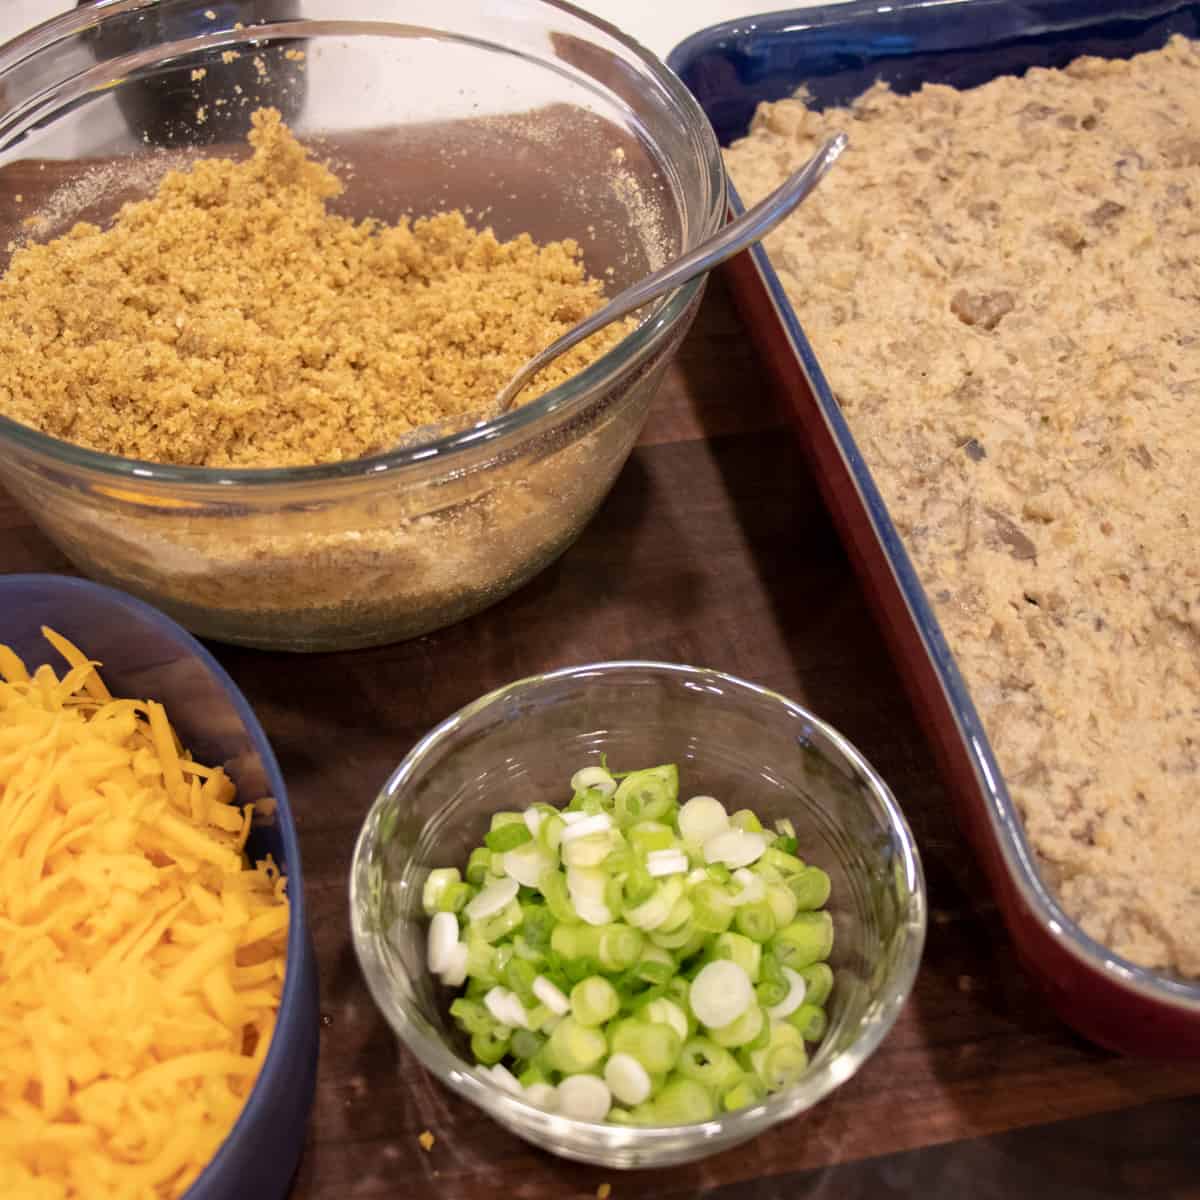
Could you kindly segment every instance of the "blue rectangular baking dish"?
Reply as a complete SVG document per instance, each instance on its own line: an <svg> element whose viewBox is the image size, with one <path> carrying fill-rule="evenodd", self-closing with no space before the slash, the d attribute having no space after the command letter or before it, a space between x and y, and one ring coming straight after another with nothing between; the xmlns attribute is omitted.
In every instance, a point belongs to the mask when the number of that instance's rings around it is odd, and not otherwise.
<svg viewBox="0 0 1200 1200"><path fill-rule="evenodd" d="M1063 910L1044 881L972 701L893 522L765 251L761 246L729 263L726 271L749 331L782 396L937 757L963 830L978 856L1022 961L1058 1014L1085 1037L1117 1051L1166 1058L1200 1058L1200 985L1141 968L1090 938ZM686 39L667 60L696 95L724 145L746 134L758 104L790 96L803 84L817 108L848 103L881 78L902 94L931 81L966 88L1034 67L1060 67L1083 54L1122 58L1161 47L1174 33L1200 38L1200 3L1152 0L898 0L888 5L873 0L768 14L717 25ZM731 186L730 207L741 210Z"/></svg>

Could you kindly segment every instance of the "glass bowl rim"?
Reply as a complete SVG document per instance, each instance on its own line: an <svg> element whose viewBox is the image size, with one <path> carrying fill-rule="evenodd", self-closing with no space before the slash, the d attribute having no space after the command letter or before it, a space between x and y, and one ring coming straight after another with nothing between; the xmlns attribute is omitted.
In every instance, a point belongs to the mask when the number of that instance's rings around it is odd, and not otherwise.
<svg viewBox="0 0 1200 1200"><path fill-rule="evenodd" d="M582 664L531 675L493 689L454 712L416 742L380 788L365 817L352 854L349 889L352 939L362 973L378 1009L402 1041L437 1079L506 1125L516 1118L523 1130L568 1147L582 1138L592 1138L606 1152L672 1146L683 1131L729 1145L806 1111L857 1072L889 1033L912 989L921 961L927 930L928 901L924 873L916 840L891 790L857 748L840 731L799 703L771 689L719 670L653 660L623 659ZM512 1093L450 1051L440 1039L425 1037L394 1004L376 948L382 935L366 928L361 919L360 875L366 868L381 805L406 783L433 750L471 718L502 701L542 685L599 675L616 675L637 671L680 681L691 680L718 684L768 701L816 728L868 783L899 847L909 896L896 931L901 939L885 987L869 1001L851 1044L811 1067L796 1083L759 1104L686 1125L629 1127L575 1119L541 1109Z"/></svg>
<svg viewBox="0 0 1200 1200"><path fill-rule="evenodd" d="M461 430L414 443L411 432L396 447L380 453L341 462L288 467L224 468L159 463L93 450L41 432L0 414L0 450L6 441L68 466L122 479L132 478L142 485L181 484L204 489L235 485L253 488L287 484L312 484L359 479L440 460L449 468L468 451L498 441L511 445L542 421L554 418L559 422L604 396L604 391L628 366L637 364L675 326L706 283L703 275L670 293L616 345L577 374L528 403ZM615 26L562 0L521 0L536 7L557 9L611 38L636 60L639 70L668 94L676 108L688 115L687 127L701 154L700 169L707 175L711 201L696 228L697 241L716 232L726 215L727 195L723 158L712 127L692 93L663 62ZM0 83L7 70L71 37L103 24L105 20L152 5L157 0L111 0L107 3L76 8L49 20L0 45ZM488 49L506 52L501 42L486 42ZM238 32L245 38L253 38L256 26ZM350 22L343 23L377 26L379 22Z"/></svg>

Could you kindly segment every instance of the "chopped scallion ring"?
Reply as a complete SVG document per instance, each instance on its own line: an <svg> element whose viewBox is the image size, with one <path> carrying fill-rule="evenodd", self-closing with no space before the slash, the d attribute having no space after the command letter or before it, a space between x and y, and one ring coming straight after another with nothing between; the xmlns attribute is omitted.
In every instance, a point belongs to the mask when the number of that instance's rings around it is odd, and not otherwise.
<svg viewBox="0 0 1200 1200"><path fill-rule="evenodd" d="M491 883L478 893L464 908L464 916L471 921L481 921L499 913L516 897L519 887L517 881L511 878L505 878Z"/></svg>
<svg viewBox="0 0 1200 1200"><path fill-rule="evenodd" d="M452 949L458 944L458 922L453 913L439 911L434 913L429 925L427 939L427 959L430 970L437 974L444 972L450 966Z"/></svg>
<svg viewBox="0 0 1200 1200"><path fill-rule="evenodd" d="M592 766L580 769L573 774L570 781L572 790L577 793L589 790L597 791L606 796L610 796L617 790L618 784L608 771L601 767Z"/></svg>
<svg viewBox="0 0 1200 1200"><path fill-rule="evenodd" d="M808 1067L808 1044L823 1038L829 1023L823 1006L835 982L828 964L834 926L828 911L829 875L798 857L795 828L787 818L769 821L744 806L731 814L717 798L698 794L680 806L678 770L670 764L624 773L588 766L573 773L566 802L497 812L465 867L429 871L420 900L427 918L427 962L432 974L457 992L449 1015L465 1035L483 1078L542 1109L575 1119L637 1125L688 1123L758 1103L768 1094L791 1086Z"/></svg>

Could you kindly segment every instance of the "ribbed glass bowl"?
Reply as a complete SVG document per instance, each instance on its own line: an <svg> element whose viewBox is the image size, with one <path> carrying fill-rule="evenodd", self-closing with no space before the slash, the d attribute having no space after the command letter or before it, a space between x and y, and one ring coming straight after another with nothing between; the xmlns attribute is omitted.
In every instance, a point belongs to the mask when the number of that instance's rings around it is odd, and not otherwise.
<svg viewBox="0 0 1200 1200"><path fill-rule="evenodd" d="M578 667L525 679L482 697L444 722L414 747L382 789L366 819L355 851L350 885L353 938L369 987L385 1019L430 1072L516 1134L565 1157L619 1168L665 1166L716 1153L805 1111L854 1074L888 1032L910 991L921 956L926 924L926 896L918 853L907 823L885 784L846 739L802 707L770 691L715 671L651 662L610 662ZM713 793L731 809L750 807L766 821L786 817L796 825L800 856L830 873L835 940L828 1034L814 1049L808 1071L794 1086L756 1106L687 1126L636 1128L581 1121L545 1112L512 1095L471 1066L447 1013L449 995L426 970L422 885L430 868L464 865L470 849L482 842L491 813L546 799L561 802L564 782L577 767L598 763L604 753L614 770L675 761L681 770L681 794Z"/></svg>
<svg viewBox="0 0 1200 1200"><path fill-rule="evenodd" d="M662 64L611 27L552 0L120 0L71 12L0 48L0 180L23 204L0 204L0 269L16 244L60 235L79 219L105 224L124 201L148 195L164 172L206 155L226 155L244 136L250 112L264 103L281 108L293 131L336 165L347 186L336 211L387 220L457 208L481 215L502 240L527 232L539 242L575 237L589 273L616 290L716 231L725 215L724 175L716 139L693 97ZM590 367L537 400L489 422L429 432L416 443L365 460L295 469L219 470L137 462L83 449L0 417L0 481L81 571L149 599L194 632L220 640L277 649L320 650L376 644L419 635L467 616L508 594L559 555L577 536L614 481L644 421L652 395L695 313L704 285L696 281L658 302L638 327Z"/></svg>

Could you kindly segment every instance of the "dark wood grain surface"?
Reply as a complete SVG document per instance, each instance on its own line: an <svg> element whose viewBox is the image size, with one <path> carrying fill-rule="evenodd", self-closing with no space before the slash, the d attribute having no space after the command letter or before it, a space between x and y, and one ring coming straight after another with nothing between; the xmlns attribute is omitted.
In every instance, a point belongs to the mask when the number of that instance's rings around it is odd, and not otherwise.
<svg viewBox="0 0 1200 1200"><path fill-rule="evenodd" d="M1081 1042L1047 1012L1015 966L1004 932L956 829L929 755L840 547L719 277L666 381L638 446L599 515L561 560L506 602L459 626L405 644L347 654L293 657L213 647L255 707L280 758L300 828L322 993L322 1057L308 1144L293 1190L294 1200L336 1200L413 1195L443 1198L588 1196L607 1181L615 1198L719 1195L724 1200L788 1197L1164 1197L1200 1197L1200 1065L1119 1059ZM617 1173L568 1163L518 1141L434 1083L390 1034L360 979L348 934L347 879L354 838L374 793L418 736L467 701L499 683L556 665L620 657L659 658L721 668L791 694L848 734L888 781L914 826L928 874L932 917L925 959L911 1000L888 1039L858 1075L810 1114L721 1156L667 1172ZM65 561L0 492L0 571L69 570ZM428 1152L417 1141L426 1129L436 1138Z"/></svg>

